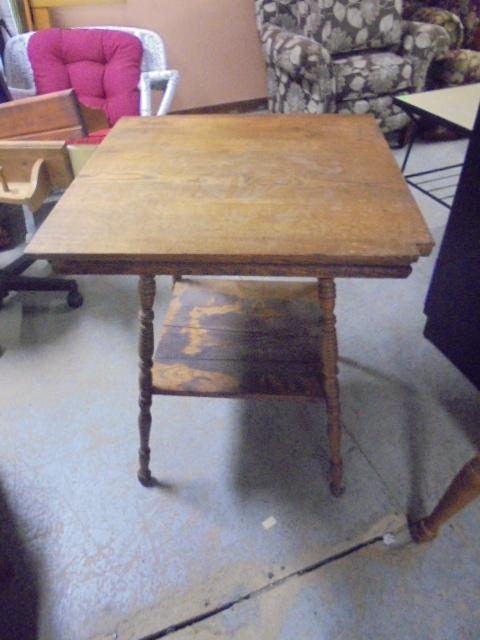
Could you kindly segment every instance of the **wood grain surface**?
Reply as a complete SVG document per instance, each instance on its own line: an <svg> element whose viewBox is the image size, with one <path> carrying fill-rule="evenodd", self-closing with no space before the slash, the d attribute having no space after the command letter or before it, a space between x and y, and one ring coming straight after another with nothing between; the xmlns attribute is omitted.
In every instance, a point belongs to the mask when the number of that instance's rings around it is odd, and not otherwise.
<svg viewBox="0 0 480 640"><path fill-rule="evenodd" d="M33 165L29 182L13 182L7 183L3 175L3 169L1 170L2 182L0 189L0 203L15 205L26 205L33 214L38 210L52 191L52 187L49 179L45 161L42 159L37 159Z"/></svg>
<svg viewBox="0 0 480 640"><path fill-rule="evenodd" d="M117 273L134 273L146 264L183 263L200 270L202 265L229 264L304 266L308 269L327 265L406 266L431 251L433 244L430 234L389 149L374 120L368 116L314 115L276 115L261 116L219 115L121 119L83 169L27 248L28 255L56 260L68 268L68 260L82 264L114 263Z"/></svg>
<svg viewBox="0 0 480 640"><path fill-rule="evenodd" d="M66 144L62 141L2 141L0 143L0 165L3 169L7 182L26 182L30 181L33 164L40 158L44 160L52 187L56 189L66 189L73 180L73 174Z"/></svg>
<svg viewBox="0 0 480 640"><path fill-rule="evenodd" d="M66 90L12 101L0 105L0 139L33 140L73 140L81 138L86 135L87 131L83 119L77 97L73 89Z"/></svg>
<svg viewBox="0 0 480 640"><path fill-rule="evenodd" d="M27 205L33 214L38 210L53 190L58 189L64 189L74 180L70 161L66 146L63 141L0 141L0 202L8 204Z"/></svg>
<svg viewBox="0 0 480 640"><path fill-rule="evenodd" d="M263 281L193 280L185 279L176 283L155 356L152 372L154 393L226 397L231 396L297 396L315 398L322 397L322 368L320 355L321 337L321 316L316 284Z"/></svg>

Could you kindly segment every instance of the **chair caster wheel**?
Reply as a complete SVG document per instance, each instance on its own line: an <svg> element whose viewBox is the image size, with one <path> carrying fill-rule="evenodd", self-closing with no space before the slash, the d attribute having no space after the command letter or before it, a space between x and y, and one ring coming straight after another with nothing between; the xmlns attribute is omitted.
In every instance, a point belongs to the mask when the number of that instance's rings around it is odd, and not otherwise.
<svg viewBox="0 0 480 640"><path fill-rule="evenodd" d="M81 294L78 290L73 290L68 293L67 298L67 303L69 307L74 308L79 308L83 303L83 298Z"/></svg>

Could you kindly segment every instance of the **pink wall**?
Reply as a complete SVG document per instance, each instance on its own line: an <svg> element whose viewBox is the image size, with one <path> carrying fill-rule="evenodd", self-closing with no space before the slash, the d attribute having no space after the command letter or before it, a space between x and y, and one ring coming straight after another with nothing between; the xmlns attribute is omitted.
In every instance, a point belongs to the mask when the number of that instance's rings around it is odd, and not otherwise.
<svg viewBox="0 0 480 640"><path fill-rule="evenodd" d="M178 69L181 77L173 108L178 110L262 98L266 96L266 83L265 68L256 28L254 12L254 0L127 0L125 4L76 7L54 11L52 15L54 26L111 25L144 27L158 32L165 41L169 66Z"/></svg>

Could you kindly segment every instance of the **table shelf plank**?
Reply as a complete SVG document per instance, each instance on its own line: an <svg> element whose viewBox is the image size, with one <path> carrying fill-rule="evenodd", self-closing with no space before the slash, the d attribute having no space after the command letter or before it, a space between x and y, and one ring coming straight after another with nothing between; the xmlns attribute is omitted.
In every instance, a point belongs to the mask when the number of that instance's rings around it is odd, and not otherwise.
<svg viewBox="0 0 480 640"><path fill-rule="evenodd" d="M154 394L231 397L263 397L276 396L318 398L322 396L322 383L320 347L321 341L321 316L316 283L299 283L204 279L200 280L186 280L176 283L156 353L152 373Z"/></svg>

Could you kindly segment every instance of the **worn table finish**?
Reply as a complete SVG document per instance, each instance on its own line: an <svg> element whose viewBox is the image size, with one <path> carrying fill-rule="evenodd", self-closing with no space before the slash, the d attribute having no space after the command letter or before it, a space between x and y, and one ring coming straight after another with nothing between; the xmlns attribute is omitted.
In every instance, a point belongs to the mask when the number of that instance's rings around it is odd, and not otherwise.
<svg viewBox="0 0 480 640"><path fill-rule="evenodd" d="M323 316L320 343L322 387L327 409L331 457L331 487L334 494L342 493L340 408L337 375L337 342L334 311L336 277L407 277L414 261L430 253L433 243L425 223L374 120L367 116L309 115L234 116L215 115L123 119L92 156L27 248L29 255L50 259L58 269L68 273L135 274L140 276L140 481L150 482L149 457L152 394L160 391L152 381L153 353L153 308L156 274L313 277L318 280L319 305Z"/></svg>

